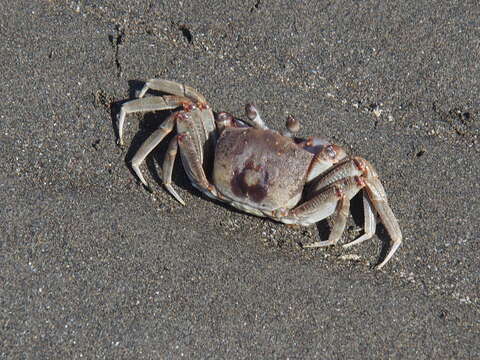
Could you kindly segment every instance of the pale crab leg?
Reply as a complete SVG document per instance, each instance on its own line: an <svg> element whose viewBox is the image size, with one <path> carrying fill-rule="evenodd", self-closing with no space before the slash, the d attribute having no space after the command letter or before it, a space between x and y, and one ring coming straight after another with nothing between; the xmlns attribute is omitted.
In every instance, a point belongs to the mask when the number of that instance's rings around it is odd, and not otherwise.
<svg viewBox="0 0 480 360"><path fill-rule="evenodd" d="M157 130L153 132L141 146L136 153L132 159L131 164L132 168L142 183L146 188L150 188L144 177L139 167L146 157L173 129L175 125L175 119L178 113L176 113L169 116L161 125Z"/></svg>
<svg viewBox="0 0 480 360"><path fill-rule="evenodd" d="M211 157L213 150L215 134L215 124L213 118L213 114L210 108L204 108L202 109L196 108L179 118L180 124L177 128L177 132L187 132L191 134L198 158L200 163L204 164L206 160L212 160Z"/></svg>
<svg viewBox="0 0 480 360"><path fill-rule="evenodd" d="M141 99L149 89L180 96L189 98L197 102L206 103L206 98L194 89L188 86L172 81L160 79L151 79L146 82L144 86L137 96Z"/></svg>
<svg viewBox="0 0 480 360"><path fill-rule="evenodd" d="M362 174L362 168L360 165L360 159L355 158L345 160L334 167L315 183L312 190L313 192L324 188L337 180L337 179L348 176L357 176ZM375 228L376 224L375 217L370 200L364 190L363 194L364 224L365 233L357 239L343 246L345 247L349 247L360 243L371 238L375 233ZM318 172L322 173L325 167L328 167L328 161L339 151L343 151L340 156L342 157L346 156L342 149L337 146L331 149L328 148L336 145L326 145L321 152L317 153L313 159L312 164L318 168L316 169L311 169L308 179L312 177L311 173L316 176Z"/></svg>
<svg viewBox="0 0 480 360"><path fill-rule="evenodd" d="M333 222L333 227L329 236L328 240L316 242L309 244L303 246L307 248L323 247L333 245L335 245L341 237L345 229L348 216L349 215L350 201L345 195L342 195L338 201L335 218Z"/></svg>
<svg viewBox="0 0 480 360"><path fill-rule="evenodd" d="M402 234L398 223L388 203L385 191L375 171L372 166L368 164L370 174L365 180L366 186L365 188L372 203L375 209L378 213L393 243L386 257L377 267L377 269L381 269L391 258L402 243Z"/></svg>
<svg viewBox="0 0 480 360"><path fill-rule="evenodd" d="M191 109L193 106L190 99L179 96L164 96L160 97L150 97L132 100L125 103L121 106L121 109L118 115L118 138L117 142L119 145L123 145L123 128L126 115L130 113L139 112L147 112L174 109L180 106L184 106L185 109Z"/></svg>
<svg viewBox="0 0 480 360"><path fill-rule="evenodd" d="M292 214L296 214L304 208L308 213L310 203L319 197L325 197L325 193L342 181L337 179L354 179L358 186L358 191L363 188L365 193L363 195L369 199L364 198L365 220L365 234L348 246L360 243L372 237L375 230L375 215L373 209L378 213L392 241L392 245L386 257L376 268L381 269L391 258L401 244L402 240L402 236L400 228L396 219L387 201L386 193L373 166L364 159L358 157L354 157L338 164L325 174L315 185L313 192L321 191L310 200L291 211ZM316 204L325 210L330 209L331 203L324 199L325 204ZM315 219L319 217L317 214L308 216ZM357 193L355 192L349 196L350 199ZM348 186L343 188L344 191L348 191Z"/></svg>
<svg viewBox="0 0 480 360"><path fill-rule="evenodd" d="M178 147L178 143L177 136L173 137L169 144L162 168L162 178L164 186L167 190L177 201L183 205L185 205L184 201L178 194L171 184L171 180L175 158L176 158Z"/></svg>
<svg viewBox="0 0 480 360"><path fill-rule="evenodd" d="M177 139L180 150L183 166L189 178L192 182L192 185L206 195L213 198L218 198L218 194L214 186L208 180L199 158L190 134L185 132L177 135Z"/></svg>
<svg viewBox="0 0 480 360"><path fill-rule="evenodd" d="M193 123L202 127L201 131L204 132L204 138L199 143L205 143L207 138L210 139L210 135L215 131L215 123L213 113L206 101L205 97L193 88L177 82L160 79L150 79L145 84L141 91L137 94L139 98L143 98L147 91L150 89L174 95L181 99L186 100L190 102L193 101L195 106L200 110L200 121ZM185 110L189 111L193 110L192 104L186 106ZM205 144L205 146L210 146L210 144ZM169 96L163 96L164 98Z"/></svg>
<svg viewBox="0 0 480 360"><path fill-rule="evenodd" d="M364 231L365 233L358 238L351 242L343 245L344 248L348 248L355 245L359 244L373 237L375 233L376 227L376 215L373 208L370 200L364 190L362 195L363 199L364 215Z"/></svg>

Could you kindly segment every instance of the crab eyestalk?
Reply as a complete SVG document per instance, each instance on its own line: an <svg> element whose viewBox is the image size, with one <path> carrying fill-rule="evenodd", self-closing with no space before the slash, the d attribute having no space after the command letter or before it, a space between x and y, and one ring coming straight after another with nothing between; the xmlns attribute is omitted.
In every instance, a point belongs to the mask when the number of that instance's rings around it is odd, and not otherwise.
<svg viewBox="0 0 480 360"><path fill-rule="evenodd" d="M287 118L286 122L286 126L289 131L293 133L297 133L300 129L300 123L293 115L289 115Z"/></svg>
<svg viewBox="0 0 480 360"><path fill-rule="evenodd" d="M295 133L297 133L300 129L300 122L292 115L288 115L286 122L286 127L287 129L282 132L283 137L284 136L293 137Z"/></svg>
<svg viewBox="0 0 480 360"><path fill-rule="evenodd" d="M263 129L269 129L261 118L258 111L255 106L256 105L250 104L246 104L245 106L245 110L248 121L246 122L253 127Z"/></svg>
<svg viewBox="0 0 480 360"><path fill-rule="evenodd" d="M218 132L220 133L226 128L234 126L234 119L233 115L227 112L221 112L217 114L216 113L215 120Z"/></svg>

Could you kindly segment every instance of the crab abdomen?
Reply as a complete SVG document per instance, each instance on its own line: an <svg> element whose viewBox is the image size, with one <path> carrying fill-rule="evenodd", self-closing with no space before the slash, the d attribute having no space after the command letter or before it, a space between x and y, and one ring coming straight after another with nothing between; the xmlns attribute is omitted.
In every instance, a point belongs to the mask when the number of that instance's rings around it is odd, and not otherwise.
<svg viewBox="0 0 480 360"><path fill-rule="evenodd" d="M270 211L282 208L289 209L296 205L300 200L308 171L313 155L297 146L292 139L281 135L276 131L252 128L230 128L223 131L216 145L213 175L213 181L218 191L233 203L238 203L254 209L265 211Z"/></svg>

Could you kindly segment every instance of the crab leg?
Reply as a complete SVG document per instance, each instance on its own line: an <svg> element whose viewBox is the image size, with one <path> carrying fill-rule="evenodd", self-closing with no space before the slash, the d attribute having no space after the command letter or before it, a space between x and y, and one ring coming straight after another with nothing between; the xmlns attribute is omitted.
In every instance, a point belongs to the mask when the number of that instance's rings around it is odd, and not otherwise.
<svg viewBox="0 0 480 360"><path fill-rule="evenodd" d="M375 211L377 212L392 240L392 245L386 257L376 268L381 269L391 258L401 244L402 236L398 223L387 201L387 197L384 189L373 166L362 158L354 157L336 165L315 183L313 189L314 196L308 201L288 212L280 221L287 222L297 222L301 224L311 224L329 216L335 211L336 203L337 214L332 232L328 240L308 245L305 247L314 247L332 245L336 243L344 230L346 218L343 214L346 208L343 204L345 198L349 201L363 188L363 193L365 233L357 239L346 245L348 247L362 242L372 237L375 232L376 221L375 216Z"/></svg>
<svg viewBox="0 0 480 360"><path fill-rule="evenodd" d="M375 210L377 211L393 243L386 257L376 268L380 269L389 261L401 244L402 240L402 234L398 223L393 212L388 204L385 191L374 169L369 165L370 174L365 180L366 186L366 190Z"/></svg>
<svg viewBox="0 0 480 360"><path fill-rule="evenodd" d="M333 166L326 172L319 177L317 181L312 184L313 185L312 192L320 190L330 185L336 181L344 178L363 175L364 168L360 162L361 158L347 158ZM333 148L334 152L338 147ZM327 153L330 151L328 149Z"/></svg>
<svg viewBox="0 0 480 360"><path fill-rule="evenodd" d="M186 101L196 103L194 104L200 111L200 121L197 123L204 127L202 131L208 133L204 136L209 139L209 135L215 130L215 123L213 113L206 101L205 97L196 90L188 86L172 81L160 79L150 79L145 84L141 91L137 94L139 98L143 98L147 91L150 89L174 95L173 97L177 97L180 101L179 105L183 105L182 103ZM185 110L190 111L194 109L191 104L187 104L188 109L184 107ZM163 96L163 98L167 98L170 96Z"/></svg>
<svg viewBox="0 0 480 360"><path fill-rule="evenodd" d="M176 158L178 147L178 136L174 136L176 137L172 138L169 144L165 159L163 163L162 170L163 185L172 196L179 202L183 205L185 205L185 203L181 197L178 194L171 184L171 180L175 158Z"/></svg>
<svg viewBox="0 0 480 360"><path fill-rule="evenodd" d="M373 208L370 200L364 190L362 197L363 197L364 215L364 229L365 233L358 238L351 242L343 245L344 248L348 248L355 245L359 244L371 238L375 234L376 226L376 215Z"/></svg>
<svg viewBox="0 0 480 360"><path fill-rule="evenodd" d="M346 176L357 176L361 175L365 172L366 164L364 159L355 157L355 158L344 161L335 166L314 185L314 191L329 185L337 179ZM349 247L360 243L371 238L375 233L375 225L376 227L375 214L371 202L364 190L363 195L364 225L365 233L357 239L343 246L345 247ZM382 195L386 197L385 191ZM373 168L369 170L372 172ZM368 166L372 166L368 164Z"/></svg>
<svg viewBox="0 0 480 360"><path fill-rule="evenodd" d="M138 97L141 98L145 95L148 90L150 89L166 93L189 98L190 99L196 101L194 102L206 103L204 96L199 93L194 89L188 86L172 81L160 79L149 79L145 84L141 91L138 93Z"/></svg>
<svg viewBox="0 0 480 360"><path fill-rule="evenodd" d="M132 168L142 183L146 188L150 188L144 177L139 167L146 157L173 129L175 125L175 118L177 114L173 114L167 118L167 119L157 130L153 132L141 146L132 159L131 164Z"/></svg>
<svg viewBox="0 0 480 360"><path fill-rule="evenodd" d="M213 151L215 132L215 125L213 120L213 114L210 108L202 109L195 108L194 110L179 119L181 123L177 128L177 132L187 132L193 137L193 144L195 147L198 158L201 164L205 164L207 160L212 160L211 157Z"/></svg>
<svg viewBox="0 0 480 360"><path fill-rule="evenodd" d="M170 110L182 106L187 110L193 109L193 105L190 99L179 96L165 96L161 97L150 97L132 100L127 102L122 105L120 112L118 115L118 144L123 146L123 127L126 115L130 113L139 112L146 112L166 110Z"/></svg>
<svg viewBox="0 0 480 360"><path fill-rule="evenodd" d="M176 136L180 150L183 166L189 178L194 186L203 193L212 198L219 198L215 188L208 180L205 173L196 150L195 145L189 133L184 132Z"/></svg>
<svg viewBox="0 0 480 360"><path fill-rule="evenodd" d="M333 223L333 228L329 236L328 240L316 242L311 244L308 244L304 246L309 248L330 246L331 245L335 245L341 237L345 229L350 207L350 200L345 195L341 195L340 199L338 200L335 219Z"/></svg>

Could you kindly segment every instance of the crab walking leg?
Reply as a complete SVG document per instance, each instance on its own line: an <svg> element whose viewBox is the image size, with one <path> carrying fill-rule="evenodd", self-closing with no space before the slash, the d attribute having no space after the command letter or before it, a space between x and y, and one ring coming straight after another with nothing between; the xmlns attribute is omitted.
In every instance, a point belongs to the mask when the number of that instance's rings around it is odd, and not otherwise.
<svg viewBox="0 0 480 360"><path fill-rule="evenodd" d="M156 146L172 131L175 125L175 119L178 113L175 113L168 117L166 121L155 131L153 132L141 146L132 159L131 164L132 168L142 183L146 188L150 188L144 177L140 169L141 164L149 153L151 153Z"/></svg>
<svg viewBox="0 0 480 360"><path fill-rule="evenodd" d="M141 91L137 94L138 98L142 98L146 93L150 89L179 96L186 97L197 102L206 103L205 97L199 93L194 89L188 86L172 81L160 79L149 79L145 84Z"/></svg>
<svg viewBox="0 0 480 360"><path fill-rule="evenodd" d="M171 180L175 158L176 158L178 147L178 143L177 136L173 137L169 144L162 168L163 185L172 196L180 203L185 206L185 202L178 194L171 184Z"/></svg>
<svg viewBox="0 0 480 360"><path fill-rule="evenodd" d="M342 195L337 205L337 211L331 232L327 241L321 241L310 244L305 245L304 247L310 248L330 246L331 245L335 245L341 237L345 229L348 216L349 215L350 201L345 195Z"/></svg>
<svg viewBox="0 0 480 360"><path fill-rule="evenodd" d="M171 110L183 105L185 109L193 106L190 99L179 96L164 96L162 97L150 97L132 100L127 102L122 105L120 112L118 115L118 144L123 146L123 128L126 115L130 113L139 112L146 112L166 110Z"/></svg>
<svg viewBox="0 0 480 360"><path fill-rule="evenodd" d="M373 206L378 213L393 243L386 257L377 267L377 269L381 269L392 257L402 243L402 234L398 223L388 203L385 191L373 167L370 170L370 176L364 180L366 185L365 188L371 201Z"/></svg>
<svg viewBox="0 0 480 360"><path fill-rule="evenodd" d="M176 136L180 148L180 152L183 166L189 178L194 186L203 193L212 198L218 199L218 194L215 188L208 180L197 153L191 137L188 133L182 133Z"/></svg>
<svg viewBox="0 0 480 360"><path fill-rule="evenodd" d="M351 242L343 245L344 248L348 248L355 245L359 244L373 237L375 233L376 227L376 215L373 210L372 205L364 189L363 194L364 216L364 229L365 233L358 238Z"/></svg>
<svg viewBox="0 0 480 360"><path fill-rule="evenodd" d="M215 129L214 124L213 115L210 109L206 108L206 109L195 108L188 113L183 113L178 119L177 132L188 132L192 138L192 142L193 144L200 163L204 164L204 155L211 161L211 155L214 144Z"/></svg>
<svg viewBox="0 0 480 360"><path fill-rule="evenodd" d="M216 129L215 120L212 109L208 105L204 104L200 104L199 109L199 121L201 125L202 134L206 137L202 139L203 143L203 153L202 164L205 164L205 161L213 161L213 153L215 145L217 138L217 134Z"/></svg>
<svg viewBox="0 0 480 360"><path fill-rule="evenodd" d="M347 244L347 246L358 244L372 237L375 232L375 228L376 222L374 210L379 214L380 218L391 238L393 243L386 257L376 268L381 269L391 258L401 244L402 240L402 236L400 228L396 219L388 203L386 193L379 179L376 171L370 163L364 159L359 157L355 157L344 161L334 166L314 184L313 191L320 191L321 195L325 189L329 189L333 185L338 183L342 178L353 177L359 186L357 192L362 188L364 189L365 230L365 234L351 243ZM350 199L356 194L354 193L350 197Z"/></svg>

